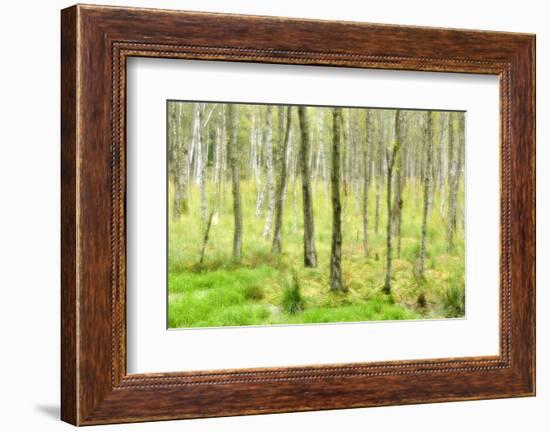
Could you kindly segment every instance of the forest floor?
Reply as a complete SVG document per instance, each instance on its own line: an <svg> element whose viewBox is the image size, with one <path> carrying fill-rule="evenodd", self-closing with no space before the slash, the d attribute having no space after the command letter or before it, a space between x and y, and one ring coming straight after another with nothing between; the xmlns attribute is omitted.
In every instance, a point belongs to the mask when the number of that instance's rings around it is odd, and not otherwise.
<svg viewBox="0 0 550 431"><path fill-rule="evenodd" d="M213 221L203 264L198 264L205 229L199 215L199 190L192 186L189 213L177 221L169 219L168 325L172 328L371 321L464 317L464 278L465 274L464 237L461 222L451 253L447 251L444 217L438 194L434 198L428 222L425 277L421 280L417 274L422 214L422 195L419 191L415 201L412 187L405 188L402 224L401 256L397 257L397 241L395 237L391 296L382 293L385 273L386 239L386 211L384 195L380 195L380 217L378 232L375 232L375 187L369 191L369 256L365 257L362 241L361 206L356 204L352 191L344 199L342 261L344 283L347 291L343 293L331 293L328 286L332 220L330 202L320 182L314 192L314 217L318 264L316 268L304 268L303 263L303 232L300 181L296 185L296 206L294 202L293 184L288 185L283 222L283 254L271 254L272 233L267 240L262 237L266 207L261 217L256 216L256 186L252 183L241 182L243 213L243 256L239 262L232 261L233 217L230 184L227 184L221 209Z"/></svg>

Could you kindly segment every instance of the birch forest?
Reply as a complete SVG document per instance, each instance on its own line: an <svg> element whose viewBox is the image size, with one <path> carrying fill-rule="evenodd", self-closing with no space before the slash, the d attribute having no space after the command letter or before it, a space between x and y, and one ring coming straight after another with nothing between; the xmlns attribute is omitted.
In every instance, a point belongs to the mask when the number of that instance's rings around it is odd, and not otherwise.
<svg viewBox="0 0 550 431"><path fill-rule="evenodd" d="M168 319L170 328L343 322L464 317L465 310L465 212L464 208L465 112L185 102L167 101L168 242Z"/></svg>

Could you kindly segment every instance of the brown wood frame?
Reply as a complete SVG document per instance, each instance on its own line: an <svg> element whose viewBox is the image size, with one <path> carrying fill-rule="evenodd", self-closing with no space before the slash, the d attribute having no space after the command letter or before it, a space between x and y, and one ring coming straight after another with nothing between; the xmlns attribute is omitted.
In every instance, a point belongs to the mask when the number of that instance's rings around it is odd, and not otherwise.
<svg viewBox="0 0 550 431"><path fill-rule="evenodd" d="M159 10L77 5L62 11L61 42L62 56L61 133L62 242L61 419L77 425L360 407L535 395L535 35L397 26ZM500 76L501 135L501 174L500 355L493 357L472 357L429 360L256 369L127 375L125 364L125 67L128 56L156 57L369 68L492 74Z"/></svg>

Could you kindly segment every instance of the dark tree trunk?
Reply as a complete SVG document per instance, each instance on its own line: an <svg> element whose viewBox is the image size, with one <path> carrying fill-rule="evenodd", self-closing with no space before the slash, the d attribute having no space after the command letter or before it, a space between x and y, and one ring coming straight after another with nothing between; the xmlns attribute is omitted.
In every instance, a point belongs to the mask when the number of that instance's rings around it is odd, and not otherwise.
<svg viewBox="0 0 550 431"><path fill-rule="evenodd" d="M426 115L426 122L424 132L424 149L423 153L425 157L425 162L423 172L424 177L423 182L424 191L423 192L423 210L422 219L421 238L419 262L419 269L418 273L420 278L424 278L425 274L425 261L426 247L427 225L428 214L430 195L430 185L432 156L432 117L433 113L429 112Z"/></svg>
<svg viewBox="0 0 550 431"><path fill-rule="evenodd" d="M240 187L240 182L238 162L237 133L237 121L236 108L234 104L228 104L228 131L227 135L228 139L228 151L231 169L232 189L233 201L234 223L233 256L234 260L239 260L242 255L242 238L243 232Z"/></svg>
<svg viewBox="0 0 550 431"><path fill-rule="evenodd" d="M386 149L387 179L386 178L387 186L386 196L387 212L386 241L386 273L383 291L387 294L391 293L392 262L392 211L393 213L392 204L392 178L394 166L400 146L400 142L394 142L391 149L392 150ZM397 113L396 115L396 122L397 120Z"/></svg>
<svg viewBox="0 0 550 431"><path fill-rule="evenodd" d="M282 253L282 220L284 208L284 199L285 193L287 172L286 168L287 166L286 157L288 144L290 136L292 109L289 105L287 109L286 122L286 129L284 129L284 123L283 116L284 108L280 108L279 113L279 121L281 125L279 129L279 148L277 148L276 172L277 170L276 183L275 217L274 226L274 233L272 247L272 253ZM284 131L284 137L282 136Z"/></svg>
<svg viewBox="0 0 550 431"><path fill-rule="evenodd" d="M301 132L301 138L300 159L302 183L303 205L304 233L304 265L307 267L317 267L317 257L315 243L315 235L313 211L312 196L310 182L309 158L310 146L310 140L309 121L307 115L307 109L301 105L298 109Z"/></svg>
<svg viewBox="0 0 550 431"><path fill-rule="evenodd" d="M333 108L333 115L332 153L331 186L332 208L333 217L332 230L331 256L330 261L330 291L344 291L344 286L342 278L341 257L342 237L341 214L340 189L340 143L342 116L341 108Z"/></svg>

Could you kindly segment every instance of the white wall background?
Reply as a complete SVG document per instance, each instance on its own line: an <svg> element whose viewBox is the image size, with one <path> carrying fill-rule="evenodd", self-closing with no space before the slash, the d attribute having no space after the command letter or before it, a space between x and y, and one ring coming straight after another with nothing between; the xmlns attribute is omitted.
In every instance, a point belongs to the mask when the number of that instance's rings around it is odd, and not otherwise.
<svg viewBox="0 0 550 431"><path fill-rule="evenodd" d="M72 3L64 1L4 2L0 19L2 61L0 67L0 268L0 325L2 337L0 359L0 428L10 430L26 429L63 430L71 427L58 421L59 399L59 139L59 10ZM550 71L548 55L550 51L550 30L545 2L535 0L511 1L493 1L465 0L448 3L428 0L379 2L362 2L351 0L332 2L285 0L158 0L105 1L100 3L136 6L388 23L528 32L537 33L538 201L538 349L538 397L531 398L318 412L99 427L94 429L177 430L277 430L281 429L350 430L378 429L437 430L497 429L502 431L519 429L544 430L550 422L550 320L548 316L550 297L543 290L550 274L543 264L549 257L550 233L542 221L550 216L550 202L544 186L550 183L550 171L541 169L550 163L550 152L544 144L548 139L550 128L545 120L550 116Z"/></svg>

